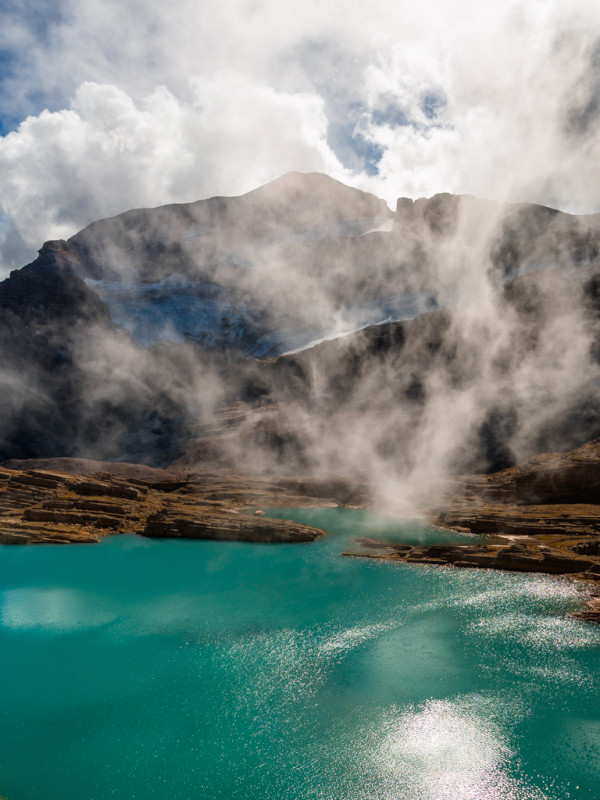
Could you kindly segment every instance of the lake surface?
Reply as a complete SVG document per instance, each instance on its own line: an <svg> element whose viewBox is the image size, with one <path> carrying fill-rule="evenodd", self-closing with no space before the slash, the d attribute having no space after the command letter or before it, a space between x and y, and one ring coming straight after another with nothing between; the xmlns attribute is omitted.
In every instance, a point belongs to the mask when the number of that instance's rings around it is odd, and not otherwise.
<svg viewBox="0 0 600 800"><path fill-rule="evenodd" d="M382 534L410 542L442 540L443 535L409 523L391 526L362 512L329 509L279 513L328 528L330 535L313 545L257 545L112 537L95 546L0 547L0 794L8 800L155 800L211 800L215 798L289 800L597 800L600 795L600 627L565 617L581 598L573 583L548 578L340 558L351 536Z"/></svg>

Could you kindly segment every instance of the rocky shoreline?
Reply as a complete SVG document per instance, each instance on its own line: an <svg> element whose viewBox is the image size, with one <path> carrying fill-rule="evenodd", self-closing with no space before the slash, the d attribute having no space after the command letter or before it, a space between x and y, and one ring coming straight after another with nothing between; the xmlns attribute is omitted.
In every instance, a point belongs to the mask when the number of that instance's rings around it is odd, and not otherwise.
<svg viewBox="0 0 600 800"><path fill-rule="evenodd" d="M564 547L548 545L536 538L520 538L519 542L512 537L498 537L493 543L442 544L438 545L413 546L401 544L387 544L371 539L356 540L358 545L367 548L370 552L344 552L343 556L462 568L492 569L516 572L538 573L565 576L598 586L598 594L593 588L584 609L573 613L575 617L600 622L600 556L587 557L570 551Z"/></svg>
<svg viewBox="0 0 600 800"><path fill-rule="evenodd" d="M417 546L379 542L373 539L357 540L360 550L343 554L349 556L464 568L494 569L566 576L587 583L590 593L586 608L573 614L582 619L600 622L600 440L594 440L570 452L539 455L516 466L491 475L468 476L450 481L445 488L443 500L437 508L429 509L427 515L432 525L455 532L480 535L472 543Z"/></svg>
<svg viewBox="0 0 600 800"><path fill-rule="evenodd" d="M108 534L130 533L153 538L181 538L270 543L310 543L324 534L321 530L294 522L266 518L259 509L269 507L368 506L371 502L366 485L338 476L314 477L260 477L214 471L185 472L121 463L61 459L6 462L0 469L0 544L95 543ZM366 539L357 540L358 549L342 555L411 563L468 568L492 569L566 576L586 583L591 588L587 607L574 615L600 623L600 440L595 440L569 453L538 456L494 475L469 476L448 481L436 506L425 512L431 525L460 533L480 534L470 543L417 546Z"/></svg>
<svg viewBox="0 0 600 800"><path fill-rule="evenodd" d="M260 507L339 505L352 500L365 502L360 485L338 478L262 478L206 472L182 474L136 465L84 462L73 459L53 459L18 465L14 462L0 468L0 544L50 544L97 543L105 535L127 533L156 538L181 538L273 543L309 543L324 534L311 526L248 513Z"/></svg>

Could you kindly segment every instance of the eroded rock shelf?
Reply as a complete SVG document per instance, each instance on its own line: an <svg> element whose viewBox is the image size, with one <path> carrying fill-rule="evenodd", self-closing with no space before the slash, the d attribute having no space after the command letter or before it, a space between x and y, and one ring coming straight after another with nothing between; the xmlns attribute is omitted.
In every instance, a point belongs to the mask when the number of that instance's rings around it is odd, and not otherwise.
<svg viewBox="0 0 600 800"><path fill-rule="evenodd" d="M323 532L315 528L290 521L270 519L250 512L262 506L338 505L358 491L358 487L342 480L289 479L283 480L208 473L182 475L135 465L114 464L115 473L99 470L88 474L68 474L68 467L80 469L80 465L61 458L62 470L0 468L0 544L94 543L109 534L128 533L150 537L206 539L274 543L304 543L316 540Z"/></svg>

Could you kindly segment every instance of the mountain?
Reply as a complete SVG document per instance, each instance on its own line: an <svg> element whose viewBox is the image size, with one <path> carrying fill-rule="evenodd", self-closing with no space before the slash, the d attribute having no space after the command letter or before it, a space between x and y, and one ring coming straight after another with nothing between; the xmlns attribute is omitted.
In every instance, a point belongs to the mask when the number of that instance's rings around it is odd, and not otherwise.
<svg viewBox="0 0 600 800"><path fill-rule="evenodd" d="M67 241L46 242L36 260L0 283L0 374L4 385L0 405L0 459L68 456L187 466L209 465L258 471L338 471L394 486L419 483L426 475L505 468L540 451L571 449L599 434L600 214L578 217L532 204L513 204L445 194L414 201L401 197L392 212L384 201L322 175L291 173L243 196L136 210L93 223Z"/></svg>
<svg viewBox="0 0 600 800"><path fill-rule="evenodd" d="M310 327L322 325L321 309L314 309L308 295L322 294L322 284L331 284L325 294L336 295L334 263L339 259L337 248L341 242L357 240L374 230L391 225L392 214L383 200L346 186L326 176L291 173L239 198L218 197L193 203L130 211L113 218L93 223L62 245L61 258L81 277L86 279L108 306L114 319L131 333L138 342L148 345L164 339L178 341L189 335L201 343L259 355L278 349L278 339L287 328L294 344L294 328L303 342ZM291 285L297 290L293 298L286 296ZM284 275L278 265L285 264Z"/></svg>

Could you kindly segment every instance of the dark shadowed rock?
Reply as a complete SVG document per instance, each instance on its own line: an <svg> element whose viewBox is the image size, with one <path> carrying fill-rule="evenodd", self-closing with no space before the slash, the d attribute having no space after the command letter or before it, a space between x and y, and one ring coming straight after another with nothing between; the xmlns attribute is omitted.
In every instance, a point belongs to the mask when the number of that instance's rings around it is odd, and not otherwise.
<svg viewBox="0 0 600 800"><path fill-rule="evenodd" d="M209 519L194 519L184 518L166 519L161 513L148 518L142 535L153 538L177 538L267 543L310 543L323 534L320 530L289 521L259 517L247 517L215 514Z"/></svg>
<svg viewBox="0 0 600 800"><path fill-rule="evenodd" d="M449 472L492 471L515 464L516 456L571 448L600 434L600 407L594 369L600 360L598 291L600 224L598 216L577 217L530 204L508 204L446 194L416 200L400 199L395 214L379 199L322 175L291 173L242 196L135 210L93 223L67 241L47 241L35 261L0 284L0 459L73 456L134 461L158 467L207 465L293 474L346 469L362 477L363 463L348 465L331 444L362 425L372 454L400 475L410 474L429 402L436 391L449 397L469 391L485 371L488 390L477 418L446 461ZM550 338L558 352L570 337L568 322L553 328L569 292L581 301L582 337L589 339L589 369L581 371L579 389L532 425L532 403L513 389L525 356L544 359ZM471 327L460 324L463 311L448 282L453 268L476 257L486 268L497 312L511 319L510 337L492 359ZM335 319L347 320L349 333L307 348ZM290 330L301 344L298 352L280 355L290 344Z"/></svg>

